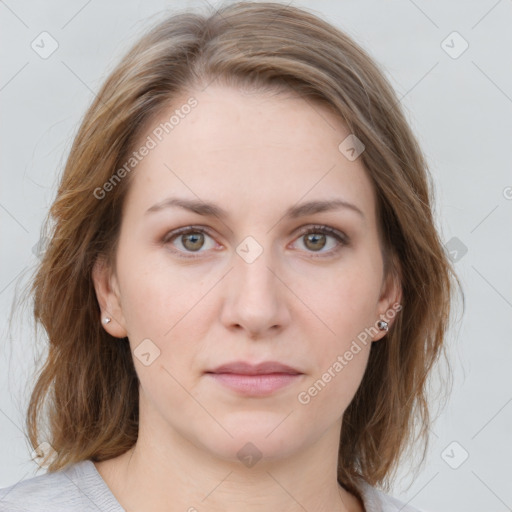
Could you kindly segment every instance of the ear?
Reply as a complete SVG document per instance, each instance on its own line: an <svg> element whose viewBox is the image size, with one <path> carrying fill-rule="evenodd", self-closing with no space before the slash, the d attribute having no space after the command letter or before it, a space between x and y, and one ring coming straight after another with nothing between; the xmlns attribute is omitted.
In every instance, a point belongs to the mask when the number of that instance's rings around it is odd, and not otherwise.
<svg viewBox="0 0 512 512"><path fill-rule="evenodd" d="M107 332L113 336L119 338L123 338L127 336L126 324L121 305L119 289L116 277L112 272L104 257L98 257L94 264L92 272L92 278L101 312L101 316L99 320ZM111 318L110 322L105 324L103 321L106 317Z"/></svg>
<svg viewBox="0 0 512 512"><path fill-rule="evenodd" d="M380 295L377 307L377 312L379 320L385 320L388 324L388 331L384 330L379 330L378 334L374 335L373 341L377 341L384 337L391 328L395 320L396 316L402 308L401 304L402 296L401 277L399 268L394 260L394 264L383 281Z"/></svg>

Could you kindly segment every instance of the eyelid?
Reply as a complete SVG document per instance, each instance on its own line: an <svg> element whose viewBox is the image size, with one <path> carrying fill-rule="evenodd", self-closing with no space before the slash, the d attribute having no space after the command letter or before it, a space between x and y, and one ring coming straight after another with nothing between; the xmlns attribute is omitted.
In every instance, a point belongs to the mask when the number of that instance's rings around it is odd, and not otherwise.
<svg viewBox="0 0 512 512"><path fill-rule="evenodd" d="M188 225L183 227L172 230L166 233L163 238L164 241L168 241L169 239L174 238L179 235L190 232L204 232L211 236L213 235L211 229L206 226L198 225Z"/></svg>
<svg viewBox="0 0 512 512"><path fill-rule="evenodd" d="M327 225L321 224L309 224L298 229L295 233L297 235L302 235L306 233L318 231L335 237L339 237L343 243L349 244L350 238L343 232L337 229Z"/></svg>

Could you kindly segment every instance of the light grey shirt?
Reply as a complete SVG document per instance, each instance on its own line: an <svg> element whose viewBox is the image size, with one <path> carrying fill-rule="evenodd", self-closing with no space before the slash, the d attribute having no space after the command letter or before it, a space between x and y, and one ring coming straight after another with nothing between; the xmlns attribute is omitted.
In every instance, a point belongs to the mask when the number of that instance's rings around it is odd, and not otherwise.
<svg viewBox="0 0 512 512"><path fill-rule="evenodd" d="M41 474L21 481L8 487L0 489L0 512L125 512L97 470L93 462L88 459L57 472ZM361 486L363 501L366 512L421 512L363 482Z"/></svg>

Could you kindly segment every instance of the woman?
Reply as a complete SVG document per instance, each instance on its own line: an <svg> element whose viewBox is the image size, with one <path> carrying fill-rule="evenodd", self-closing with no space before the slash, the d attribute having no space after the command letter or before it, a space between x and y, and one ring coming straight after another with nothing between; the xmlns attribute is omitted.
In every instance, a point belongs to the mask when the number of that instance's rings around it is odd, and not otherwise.
<svg viewBox="0 0 512 512"><path fill-rule="evenodd" d="M243 506L245 510L328 511L414 510L376 488L386 489L403 451L417 432L426 439L429 422L426 388L428 374L442 352L455 277L433 222L428 169L393 91L369 56L342 32L305 10L273 3L237 3L208 16L187 13L170 16L142 38L112 72L87 113L74 142L50 215L49 243L33 283L34 315L49 335L49 354L32 394L27 416L30 442L43 456L49 472L2 490L0 510L225 511ZM43 403L46 407L50 435L42 437Z"/></svg>

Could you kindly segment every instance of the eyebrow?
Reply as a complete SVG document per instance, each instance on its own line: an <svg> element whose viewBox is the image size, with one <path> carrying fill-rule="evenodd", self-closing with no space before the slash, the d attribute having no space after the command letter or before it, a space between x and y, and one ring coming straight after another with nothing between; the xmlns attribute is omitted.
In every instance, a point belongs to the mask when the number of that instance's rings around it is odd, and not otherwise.
<svg viewBox="0 0 512 512"><path fill-rule="evenodd" d="M184 209L203 216L214 216L220 219L228 219L230 215L227 211L218 205L208 202L175 197L169 197L151 206L146 212L146 214L160 211L166 208L177 207ZM365 216L361 209L355 205L339 198L334 198L336 199L311 201L290 207L284 214L283 217L293 219L303 216L312 215L318 213L332 210L345 209L351 210L357 213L365 220Z"/></svg>

